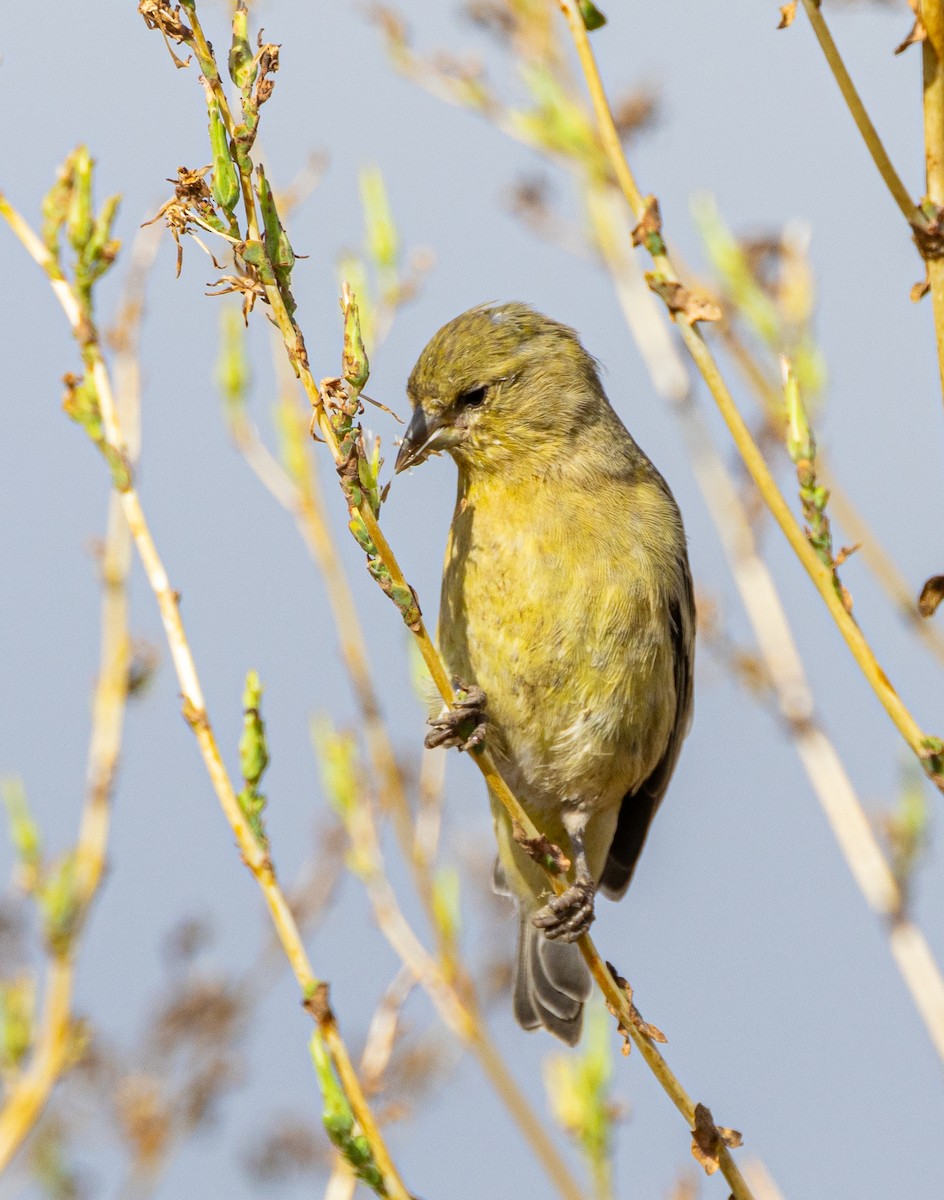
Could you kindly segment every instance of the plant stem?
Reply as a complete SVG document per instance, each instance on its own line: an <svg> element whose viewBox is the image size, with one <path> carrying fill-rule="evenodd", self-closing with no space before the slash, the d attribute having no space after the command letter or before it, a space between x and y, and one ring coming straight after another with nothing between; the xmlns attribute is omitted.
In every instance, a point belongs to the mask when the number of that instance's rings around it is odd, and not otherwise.
<svg viewBox="0 0 944 1200"><path fill-rule="evenodd" d="M234 430L237 440L250 465L271 493L295 516L299 531L315 560L326 587L345 663L361 708L368 753L374 775L394 796L393 812L401 851L413 870L419 895L435 933L439 929L432 915L432 887L427 858L415 847L404 782L381 713L366 650L366 640L356 613L354 598L326 518L323 497L311 462L311 475L296 483L269 454L248 422ZM473 992L463 997L459 987L472 984L461 964L455 964L460 973L460 981L453 980L421 944L403 916L387 880L369 801L364 800L359 829L375 871L366 882L380 929L430 997L445 1024L461 1041L470 1046L491 1084L554 1185L566 1200L580 1200L583 1192L492 1041Z"/></svg>
<svg viewBox="0 0 944 1200"><path fill-rule="evenodd" d="M927 31L927 37L922 45L923 89L923 105L927 196L933 205L944 209L944 5L941 0L921 0L920 15ZM928 257L927 264L931 295L941 386L944 394L944 257Z"/></svg>
<svg viewBox="0 0 944 1200"><path fill-rule="evenodd" d="M183 698L184 714L193 731L217 797L236 838L243 860L261 888L281 944L307 1001L322 987L312 968L299 931L268 854L256 838L240 806L223 761L207 712L200 682L180 614L177 593L173 590L146 520L134 483L119 493L121 506L158 607ZM34 260L48 275L72 329L91 367L107 442L117 451L123 451L122 431L108 373L99 345L83 320L78 301L42 242L1 195L0 210ZM325 1043L354 1115L368 1141L391 1200L409 1200L409 1194L397 1171L368 1104L330 1007L325 1002L314 1010L318 1035Z"/></svg>
<svg viewBox="0 0 944 1200"><path fill-rule="evenodd" d="M74 977L74 962L72 952L54 955L49 963L45 1004L38 1041L28 1070L15 1081L8 1094L0 1114L0 1173L5 1169L41 1115L56 1082L62 1073L68 1058L71 1028L71 1000Z"/></svg>
<svg viewBox="0 0 944 1200"><path fill-rule="evenodd" d="M12 1083L0 1114L0 1173L4 1170L43 1112L54 1087L69 1062L70 1015L79 938L103 877L110 824L111 804L127 702L130 659L127 582L130 568L131 536L116 492L109 495L107 525L101 560L102 601L99 670L93 694L91 728L86 775L86 793L75 851L75 892L81 918L66 953L55 955L49 965L46 1004L31 1066ZM136 336L142 304L138 295L136 305L130 306L122 328L123 362L136 361ZM134 244L129 294L136 293L152 259L143 243L156 246L156 239L144 237ZM128 385L119 398L132 426L136 427L139 398L136 373L128 370Z"/></svg>
<svg viewBox="0 0 944 1200"><path fill-rule="evenodd" d="M819 558L778 487L731 394L702 335L681 311L674 315L682 339L711 392L745 464L767 506L822 597L863 674L901 734L937 787L944 791L944 779L928 769L926 737L886 676L858 625L845 608L834 587L832 573ZM620 186L637 220L643 217L645 202L626 160L587 33L575 0L559 0L572 34L591 97L601 138ZM679 279L667 254L652 256L657 269L671 282Z"/></svg>
<svg viewBox="0 0 944 1200"><path fill-rule="evenodd" d="M377 829L369 799L362 797L350 819L349 834L358 855L367 864L361 874L379 927L404 964L423 987L447 1028L464 1043L471 1046L487 1078L513 1118L558 1192L567 1200L581 1200L584 1192L516 1082L490 1036L474 998L461 995L461 983L448 978L439 962L426 950L405 918L386 874Z"/></svg>
<svg viewBox="0 0 944 1200"><path fill-rule="evenodd" d="M852 499L833 477L827 455L821 449L817 453L818 465L829 489L829 504L838 524L851 541L859 546L857 560L861 558L869 568L875 581L894 605L902 619L939 661L944 665L944 636L935 623L921 617L916 604L914 590L900 568ZM783 392L774 384L734 326L726 324L721 335L739 370L757 398L766 417L778 425L782 424Z"/></svg>
<svg viewBox="0 0 944 1200"><path fill-rule="evenodd" d="M803 0L804 8L827 61L855 123L883 180L905 219L909 223L925 224L925 218L916 205L893 165L854 85L821 11L820 0Z"/></svg>

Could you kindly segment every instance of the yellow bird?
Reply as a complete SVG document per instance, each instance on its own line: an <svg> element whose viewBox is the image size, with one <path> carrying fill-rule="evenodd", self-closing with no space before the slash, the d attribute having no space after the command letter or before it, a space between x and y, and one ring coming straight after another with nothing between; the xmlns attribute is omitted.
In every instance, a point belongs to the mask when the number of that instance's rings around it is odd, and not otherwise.
<svg viewBox="0 0 944 1200"><path fill-rule="evenodd" d="M439 642L449 669L467 691L466 704L431 721L427 744L472 748L483 739L505 780L543 833L569 853L573 864L566 893L550 898L545 875L515 840L504 807L491 797L498 851L495 888L515 898L520 919L513 997L515 1017L526 1030L543 1026L571 1045L577 1042L592 981L575 942L591 926L596 889L615 899L624 895L691 720L695 605L679 508L664 480L624 427L606 399L595 364L573 330L519 303L475 307L444 326L425 347L407 383L413 414L396 461L397 473L445 450L458 464L458 497L446 551L439 624Z"/></svg>

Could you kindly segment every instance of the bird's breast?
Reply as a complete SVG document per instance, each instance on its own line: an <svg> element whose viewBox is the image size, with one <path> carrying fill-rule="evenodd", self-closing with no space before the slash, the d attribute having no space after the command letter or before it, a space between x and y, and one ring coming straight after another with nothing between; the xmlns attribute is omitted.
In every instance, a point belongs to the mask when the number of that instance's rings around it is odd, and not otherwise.
<svg viewBox="0 0 944 1200"><path fill-rule="evenodd" d="M447 549L440 620L440 641L452 673L483 688L488 696L489 746L495 753L510 784L536 812L570 798L610 807L652 772L667 743L675 712L671 635L656 563L644 544L630 537L606 538L596 526L598 515L585 504L558 496L553 505L490 503L488 498L458 508Z"/></svg>

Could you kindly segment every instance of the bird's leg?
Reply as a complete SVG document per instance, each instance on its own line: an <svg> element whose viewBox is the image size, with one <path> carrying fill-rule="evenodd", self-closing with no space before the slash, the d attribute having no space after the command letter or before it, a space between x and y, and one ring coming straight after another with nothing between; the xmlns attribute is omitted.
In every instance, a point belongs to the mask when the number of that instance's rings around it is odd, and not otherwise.
<svg viewBox="0 0 944 1200"><path fill-rule="evenodd" d="M531 918L535 926L543 931L547 938L573 942L587 932L595 917L594 908L595 885L585 851L584 834L588 817L585 807L578 803L565 805L562 816L564 826L570 838L574 860L574 882L560 895L554 897Z"/></svg>
<svg viewBox="0 0 944 1200"><path fill-rule="evenodd" d="M427 723L431 728L424 741L426 748L457 748L462 751L470 751L483 743L486 734L487 722L485 711L487 700L484 690L476 686L466 684L456 678L453 682L458 694L452 708L446 708L436 717L429 719Z"/></svg>

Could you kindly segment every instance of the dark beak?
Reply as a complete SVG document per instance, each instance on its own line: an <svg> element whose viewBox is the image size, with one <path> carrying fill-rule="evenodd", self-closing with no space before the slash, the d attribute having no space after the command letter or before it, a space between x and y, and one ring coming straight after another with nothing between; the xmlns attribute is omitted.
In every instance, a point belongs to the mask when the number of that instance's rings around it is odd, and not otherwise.
<svg viewBox="0 0 944 1200"><path fill-rule="evenodd" d="M423 462L430 454L438 454L464 439L465 433L440 417L429 418L422 406L417 404L405 432L395 465L395 473L399 473Z"/></svg>

